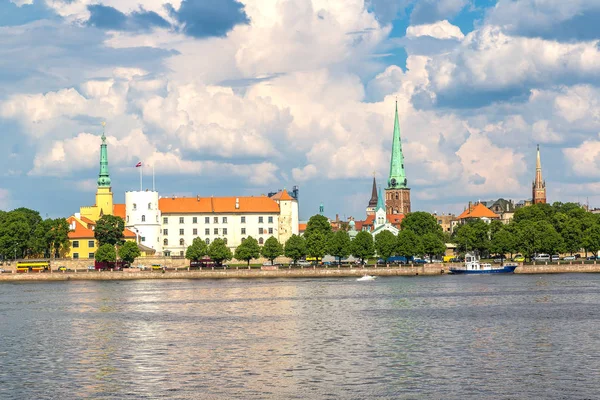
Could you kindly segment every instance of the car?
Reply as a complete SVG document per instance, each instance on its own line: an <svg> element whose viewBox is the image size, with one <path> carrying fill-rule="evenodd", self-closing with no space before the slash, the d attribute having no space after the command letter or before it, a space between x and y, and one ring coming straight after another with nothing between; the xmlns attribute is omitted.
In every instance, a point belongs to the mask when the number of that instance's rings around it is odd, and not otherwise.
<svg viewBox="0 0 600 400"><path fill-rule="evenodd" d="M386 261L384 259L380 258L377 261L377 265L382 265L386 264Z"/></svg>
<svg viewBox="0 0 600 400"><path fill-rule="evenodd" d="M414 259L410 262L413 264L424 264L428 263L428 261L418 258L412 258Z"/></svg>
<svg viewBox="0 0 600 400"><path fill-rule="evenodd" d="M0 273L2 273L6 272L5 269L1 268L0 269Z"/></svg>
<svg viewBox="0 0 600 400"><path fill-rule="evenodd" d="M597 260L597 257L592 255L593 256L589 256L585 259L590 260Z"/></svg>
<svg viewBox="0 0 600 400"><path fill-rule="evenodd" d="M517 262L523 262L525 261L525 257L522 255L518 254L513 257L512 261Z"/></svg>
<svg viewBox="0 0 600 400"><path fill-rule="evenodd" d="M67 268L64 266L60 266L56 269L59 271L67 271Z"/></svg>
<svg viewBox="0 0 600 400"><path fill-rule="evenodd" d="M502 258L498 257L499 258L494 258L493 261L495 263L500 263L502 262Z"/></svg>
<svg viewBox="0 0 600 400"><path fill-rule="evenodd" d="M303 266L301 267L307 266L311 266L312 264L312 262L311 261L303 260L299 260L297 263L298 266Z"/></svg>
<svg viewBox="0 0 600 400"><path fill-rule="evenodd" d="M539 262L551 261L550 260L550 255L546 254L538 254L538 255L534 257L534 261Z"/></svg>
<svg viewBox="0 0 600 400"><path fill-rule="evenodd" d="M452 257L454 258L451 258L449 262L453 263L462 262L462 260L461 259L457 257Z"/></svg>
<svg viewBox="0 0 600 400"><path fill-rule="evenodd" d="M571 261L576 260L576 257L573 255L569 255L571 256L566 256L562 259L565 261Z"/></svg>
<svg viewBox="0 0 600 400"><path fill-rule="evenodd" d="M560 260L560 256L558 255L552 255L551 257L551 261L554 261L552 262Z"/></svg>
<svg viewBox="0 0 600 400"><path fill-rule="evenodd" d="M91 265L86 268L89 270L95 270L95 267L92 265Z"/></svg>

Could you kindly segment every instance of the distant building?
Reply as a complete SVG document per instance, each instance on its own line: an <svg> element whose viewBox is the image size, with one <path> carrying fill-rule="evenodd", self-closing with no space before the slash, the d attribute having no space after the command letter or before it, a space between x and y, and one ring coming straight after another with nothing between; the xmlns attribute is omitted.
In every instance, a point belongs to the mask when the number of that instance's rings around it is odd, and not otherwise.
<svg viewBox="0 0 600 400"><path fill-rule="evenodd" d="M396 235L398 234L400 228L398 228L388 221L387 217L386 208L383 201L383 198L380 193L378 197L379 198L374 217L373 228L371 232L374 238L378 233L385 231L389 231Z"/></svg>
<svg viewBox="0 0 600 400"><path fill-rule="evenodd" d="M436 213L432 213L432 215L436 220L437 224L441 226L443 232L452 233L453 231L453 226L452 222L456 220L456 216L453 214L443 214L439 215Z"/></svg>
<svg viewBox="0 0 600 400"><path fill-rule="evenodd" d="M408 214L411 210L410 188L408 188L404 164L404 158L402 150L399 123L397 101L396 103L394 127L391 158L390 163L390 170L386 189L385 190L385 205L387 214Z"/></svg>
<svg viewBox="0 0 600 400"><path fill-rule="evenodd" d="M545 182L542 177L542 172L539 145L537 147L536 172L535 179L532 185L532 204L543 204L547 202L546 197L546 186Z"/></svg>
<svg viewBox="0 0 600 400"><path fill-rule="evenodd" d="M377 189L375 177L373 177L372 192L372 194L367 207L366 210L366 214L367 216L374 215L376 207L377 207L378 199Z"/></svg>
<svg viewBox="0 0 600 400"><path fill-rule="evenodd" d="M459 222L459 223L463 224L471 220L479 219L485 221L483 222L489 223L493 220L498 220L501 218L491 210L484 204L480 202L473 204L470 201L468 208L461 214L456 218Z"/></svg>

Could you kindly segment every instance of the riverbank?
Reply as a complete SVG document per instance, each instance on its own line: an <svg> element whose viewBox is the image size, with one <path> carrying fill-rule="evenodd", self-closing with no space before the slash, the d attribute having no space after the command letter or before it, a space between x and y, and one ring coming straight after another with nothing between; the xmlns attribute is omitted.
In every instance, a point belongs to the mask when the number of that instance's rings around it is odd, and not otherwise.
<svg viewBox="0 0 600 400"><path fill-rule="evenodd" d="M421 266L384 267L348 268L284 268L273 270L247 269L207 270L170 270L165 272L159 271L143 271L136 269L121 271L52 272L38 273L8 273L0 274L0 282L33 281L101 280L129 280L152 279L245 279L268 278L323 278L346 277L359 277L366 274L376 276L423 276L446 275L454 264L429 264ZM600 264L567 264L563 265L521 265L515 270L515 274L545 274L568 273L600 273Z"/></svg>

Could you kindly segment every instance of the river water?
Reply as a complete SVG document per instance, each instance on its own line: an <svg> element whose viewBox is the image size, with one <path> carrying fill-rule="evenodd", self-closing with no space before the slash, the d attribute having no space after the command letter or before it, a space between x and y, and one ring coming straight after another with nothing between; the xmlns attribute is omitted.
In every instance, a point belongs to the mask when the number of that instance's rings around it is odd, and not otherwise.
<svg viewBox="0 0 600 400"><path fill-rule="evenodd" d="M369 398L446 399L487 398L589 399L600 397L600 275L576 275L392 277L361 283L352 278L273 280L89 281L46 283L0 283L0 399L157 398L202 399L258 398L275 399L362 399Z"/></svg>

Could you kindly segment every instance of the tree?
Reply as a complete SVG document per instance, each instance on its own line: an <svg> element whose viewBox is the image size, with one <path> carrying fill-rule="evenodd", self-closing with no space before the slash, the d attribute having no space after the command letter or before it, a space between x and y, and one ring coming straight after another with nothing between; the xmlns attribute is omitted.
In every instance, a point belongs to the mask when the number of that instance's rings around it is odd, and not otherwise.
<svg viewBox="0 0 600 400"><path fill-rule="evenodd" d="M213 260L220 266L222 265L223 261L232 259L233 257L231 251L227 246L224 240L220 238L217 238L209 245L208 250L208 256Z"/></svg>
<svg viewBox="0 0 600 400"><path fill-rule="evenodd" d="M136 243L131 241L126 241L123 245L119 247L118 253L120 258L124 261L129 264L133 263L135 259L141 255L141 253Z"/></svg>
<svg viewBox="0 0 600 400"><path fill-rule="evenodd" d="M433 233L437 234L441 236L442 232L442 228L437 222L434 216L426 212L416 212L408 213L402 221L401 226L402 230L410 230L414 232L417 236L422 237L428 233Z"/></svg>
<svg viewBox="0 0 600 400"><path fill-rule="evenodd" d="M319 231L315 231L310 235L306 239L306 252L307 256L316 258L317 262L326 254L327 250L327 240L325 234Z"/></svg>
<svg viewBox="0 0 600 400"><path fill-rule="evenodd" d="M485 222L479 219L478 219L467 222L466 224L460 225L455 229L453 236L454 241L461 252L476 251L482 253L489 249L489 225Z"/></svg>
<svg viewBox="0 0 600 400"><path fill-rule="evenodd" d="M583 237L582 244L586 251L586 254L588 251L596 255L600 249L600 225L595 225L590 227L584 232Z"/></svg>
<svg viewBox="0 0 600 400"><path fill-rule="evenodd" d="M271 261L271 265L273 265L274 259L283 254L283 247L275 237L271 236L265 242L261 250L261 255Z"/></svg>
<svg viewBox="0 0 600 400"><path fill-rule="evenodd" d="M104 215L98 220L94 231L94 235L100 246L104 244L119 245L124 242L123 231L124 233L125 225L123 219L117 216L109 215Z"/></svg>
<svg viewBox="0 0 600 400"><path fill-rule="evenodd" d="M197 261L201 259L206 255L208 251L208 247L204 240L198 237L194 238L192 243L186 250L185 256L187 260L193 261Z"/></svg>
<svg viewBox="0 0 600 400"><path fill-rule="evenodd" d="M537 222L540 221L547 221L551 219L554 214L554 210L552 206L548 204L534 204L529 206L520 208L516 210L513 219L517 224L523 221Z"/></svg>
<svg viewBox="0 0 600 400"><path fill-rule="evenodd" d="M561 237L550 223L544 220L534 222L526 220L522 220L518 225L517 248L522 254L531 259L537 253L544 253L553 254L561 249L565 245Z"/></svg>
<svg viewBox="0 0 600 400"><path fill-rule="evenodd" d="M577 219L569 217L566 221L562 226L562 228L559 232L564 241L564 249L571 254L578 251L582 248L584 233L582 229L582 223Z"/></svg>
<svg viewBox="0 0 600 400"><path fill-rule="evenodd" d="M430 260L433 260L433 256L438 255L444 254L446 250L446 247L444 243L441 239L439 235L433 232L431 232L424 235L422 239L423 247L423 251L430 256Z"/></svg>
<svg viewBox="0 0 600 400"><path fill-rule="evenodd" d="M301 236L296 235L292 235L285 243L284 252L285 256L293 260L293 263L296 264L298 260L307 255L306 243L305 239Z"/></svg>
<svg viewBox="0 0 600 400"><path fill-rule="evenodd" d="M351 249L351 254L361 260L361 263L364 263L364 260L374 255L374 246L372 234L366 231L360 231L356 236L352 242Z"/></svg>
<svg viewBox="0 0 600 400"><path fill-rule="evenodd" d="M247 266L249 266L251 260L260 257L260 247L257 240L250 236L241 242L241 244L236 248L234 258L238 260L242 260L247 262Z"/></svg>
<svg viewBox="0 0 600 400"><path fill-rule="evenodd" d="M396 254L406 257L407 260L412 257L423 253L422 243L419 237L411 230L401 230L397 236L396 249Z"/></svg>
<svg viewBox="0 0 600 400"><path fill-rule="evenodd" d="M514 253L516 246L516 239L513 233L506 229L501 229L496 232L492 238L490 245L490 251L497 254L500 254L502 264L504 261L504 257L506 253Z"/></svg>
<svg viewBox="0 0 600 400"><path fill-rule="evenodd" d="M339 263L341 264L341 259L350 256L350 251L351 241L348 232L340 230L333 234L328 244L328 253L333 256L337 258Z"/></svg>
<svg viewBox="0 0 600 400"><path fill-rule="evenodd" d="M395 254L396 254L397 244L397 237L391 231L385 230L376 235L374 245L377 252L378 256L384 259L387 266L387 259Z"/></svg>
<svg viewBox="0 0 600 400"><path fill-rule="evenodd" d="M99 262L115 262L116 260L116 252L114 246L114 245L109 244L105 244L100 246L97 250L95 254L95 260Z"/></svg>
<svg viewBox="0 0 600 400"><path fill-rule="evenodd" d="M307 223L306 229L303 235L307 238L315 232L319 232L323 234L327 240L332 233L332 229L328 219L324 216L320 215L313 215Z"/></svg>

